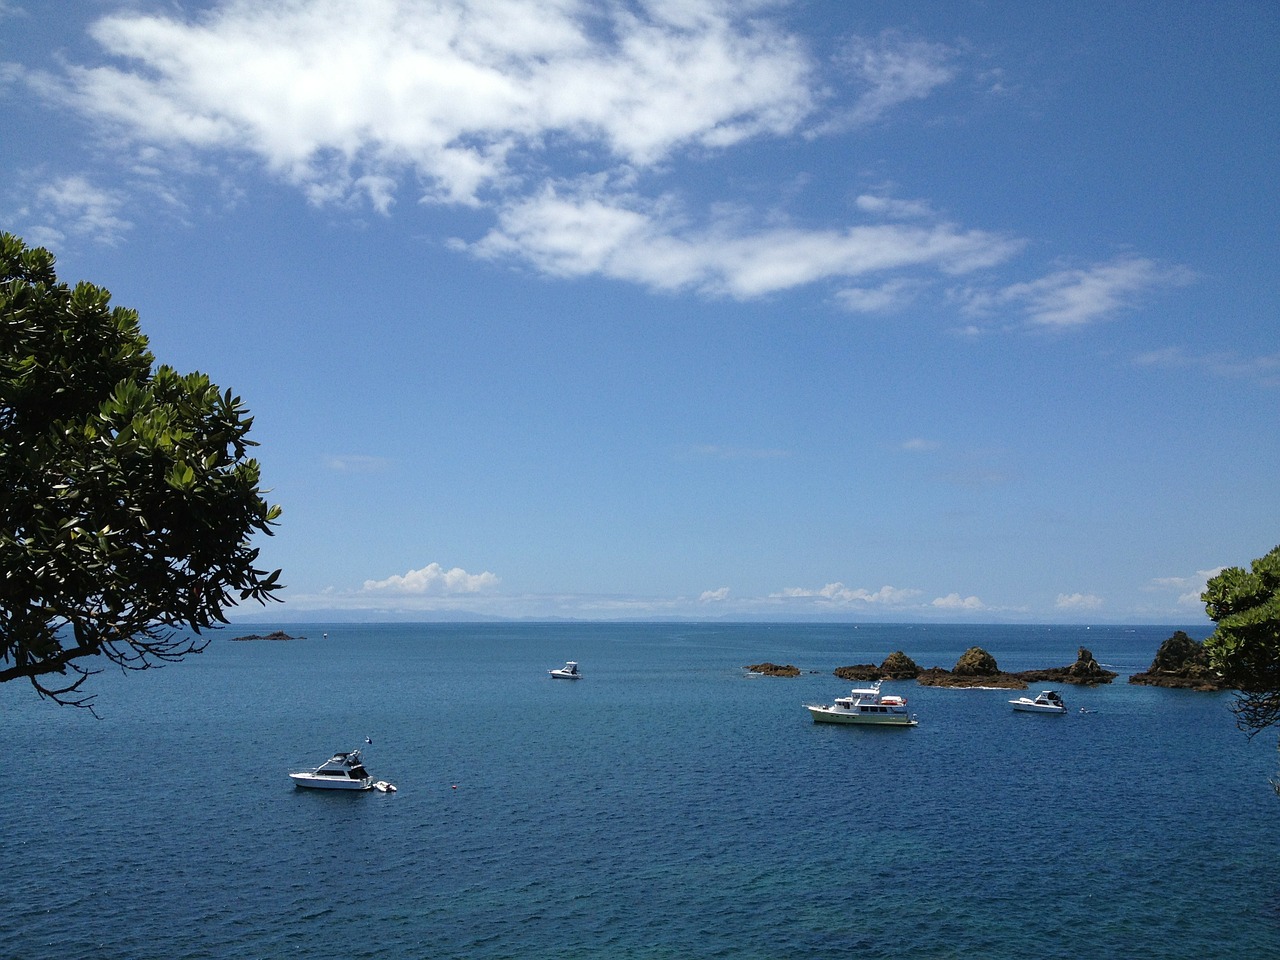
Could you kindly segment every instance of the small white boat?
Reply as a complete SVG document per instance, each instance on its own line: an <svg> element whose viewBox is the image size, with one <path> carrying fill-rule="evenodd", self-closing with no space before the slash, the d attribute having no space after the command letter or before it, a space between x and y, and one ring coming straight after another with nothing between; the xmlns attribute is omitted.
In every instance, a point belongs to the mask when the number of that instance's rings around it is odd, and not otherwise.
<svg viewBox="0 0 1280 960"><path fill-rule="evenodd" d="M349 752L337 752L326 762L311 770L289 774L298 788L341 790L370 790L375 782L363 765L360 750L354 750Z"/></svg>
<svg viewBox="0 0 1280 960"><path fill-rule="evenodd" d="M565 667L548 670L549 675L553 678L574 680L583 678L579 671L577 662L573 661L567 661Z"/></svg>
<svg viewBox="0 0 1280 960"><path fill-rule="evenodd" d="M850 696L835 698L831 705L806 705L815 723L819 722L896 727L912 727L918 725L918 721L914 715L908 713L906 697L880 694L880 682L870 687L852 689Z"/></svg>
<svg viewBox="0 0 1280 960"><path fill-rule="evenodd" d="M1044 690L1034 698L1024 697L1009 701L1015 711L1060 714L1065 714L1067 710L1066 706L1059 694L1053 690Z"/></svg>
<svg viewBox="0 0 1280 960"><path fill-rule="evenodd" d="M373 782L373 789L386 793L392 793L397 791L397 787L395 785L383 780Z"/></svg>

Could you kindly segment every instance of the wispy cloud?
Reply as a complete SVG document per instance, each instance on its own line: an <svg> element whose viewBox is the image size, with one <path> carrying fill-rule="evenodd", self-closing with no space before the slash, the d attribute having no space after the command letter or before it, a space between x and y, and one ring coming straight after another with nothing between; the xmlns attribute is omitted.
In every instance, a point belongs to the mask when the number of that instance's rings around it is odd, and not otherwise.
<svg viewBox="0 0 1280 960"><path fill-rule="evenodd" d="M331 471L346 473L372 473L384 471L390 467L392 463L390 459L376 456L344 454L336 454L325 457L325 464Z"/></svg>
<svg viewBox="0 0 1280 960"><path fill-rule="evenodd" d="M900 449L907 452L918 453L922 453L931 452L939 449L940 445L937 441L919 437L908 439L902 443Z"/></svg>
<svg viewBox="0 0 1280 960"><path fill-rule="evenodd" d="M888 31L875 38L853 37L837 58L837 62L852 75L860 91L854 106L829 125L836 127L858 126L880 119L885 113L907 102L927 98L939 87L951 82L958 74L953 62L955 51L944 45L906 38L896 31Z"/></svg>
<svg viewBox="0 0 1280 960"><path fill-rule="evenodd" d="M1140 366L1201 371L1216 376L1232 379L1253 380L1268 386L1280 386L1280 353L1267 354L1251 357L1219 352L1203 354L1192 354L1180 348L1169 347L1143 353L1134 358L1134 362Z"/></svg>
<svg viewBox="0 0 1280 960"><path fill-rule="evenodd" d="M986 605L976 596L962 597L959 593L953 592L943 597L935 598L930 605L936 609L952 612L979 612L987 609Z"/></svg>
<svg viewBox="0 0 1280 960"><path fill-rule="evenodd" d="M1149 259L1138 257L1121 257L1108 262L1085 267L1060 270L1033 281L1012 284L996 290L974 290L965 292L966 310L974 316L1010 309L1018 310L1029 324L1043 328L1064 329L1084 326L1113 316L1132 307L1150 292L1184 285L1194 278L1186 268L1163 266Z"/></svg>
<svg viewBox="0 0 1280 960"><path fill-rule="evenodd" d="M855 205L859 210L872 215L898 220L907 219L934 219L935 215L929 204L921 200L907 201L879 195L864 194L857 197Z"/></svg>
<svg viewBox="0 0 1280 960"><path fill-rule="evenodd" d="M101 18L91 32L111 62L24 74L44 96L87 115L116 141L132 142L150 165L183 169L188 156L252 158L320 205L360 198L387 214L410 183L422 200L485 208L497 222L479 241L455 240L452 247L478 257L513 260L558 277L604 276L660 290L749 299L813 283L899 274L849 286L837 298L850 311L885 312L907 301L925 274L959 275L1003 262L1023 246L1020 240L936 220L927 203L863 194L855 207L874 221L822 227L792 226L684 209L673 192L636 187L641 174L658 183L674 158L701 159L753 139L813 133L840 98L829 96L833 75L762 5L733 5L711 0L596 6L573 0L448 0L426 5L400 0L318 0L289 5L217 4L197 19L129 12ZM837 64L856 99L837 124L864 124L951 81L955 50L886 32L877 38L849 38ZM553 152L562 176L547 175Z"/></svg>
<svg viewBox="0 0 1280 960"><path fill-rule="evenodd" d="M719 0L653 0L601 5L575 0L380 0L261 4L225 0L194 16L129 10L99 19L91 26L104 60L42 71L10 66L6 82L25 82L49 102L78 111L128 156L121 159L158 196L163 175L235 170L248 158L319 205L363 203L388 216L403 198L481 210L475 235L450 240L452 250L565 278L606 277L655 290L748 300L819 283L834 286L833 301L854 313L881 314L903 309L941 282L1005 264L1027 246L1023 238L947 221L925 201L863 191L848 210L831 209L820 223L792 222L781 210L727 213L713 202L696 209L672 171L681 163L701 164L752 140L822 136L867 126L954 83L965 69L965 50L889 32L845 38L837 57L822 62L766 3L727 4ZM960 295L970 314L1018 312L1031 325L1059 329L1088 324L1134 305L1145 293L1185 281L1185 273L1137 255L992 289L985 277ZM114 243L129 226L124 199L68 177L39 196L51 215L39 229L81 229Z"/></svg>
<svg viewBox="0 0 1280 960"><path fill-rule="evenodd" d="M88 238L109 245L117 244L132 227L132 223L122 215L128 201L122 191L97 187L84 176L64 176L26 186L27 201L15 216L27 223L24 231L29 242L42 245L57 245L69 234Z"/></svg>
<svg viewBox="0 0 1280 960"><path fill-rule="evenodd" d="M1176 591L1176 604L1180 609L1203 610L1203 602L1201 598L1209 580L1221 573L1227 567L1221 566L1215 568L1198 571L1192 575L1158 577L1151 580L1151 588L1160 591Z"/></svg>
<svg viewBox="0 0 1280 960"><path fill-rule="evenodd" d="M666 291L693 289L712 295L749 299L820 281L855 278L889 271L924 268L947 274L960 274L1001 263L1022 247L1020 241L979 230L966 230L951 224L861 224L835 230L764 226L746 230L738 220L718 220L699 226L689 224L667 197L661 203L611 192L597 177L574 184L546 185L539 194L516 201L501 209L497 226L478 242L454 244L486 259L519 258L554 276L573 277L599 274Z"/></svg>
<svg viewBox="0 0 1280 960"><path fill-rule="evenodd" d="M854 313L871 314L889 313L902 308L910 304L923 286L919 280L902 278L891 280L874 287L850 287L838 291L835 297L837 302L846 309Z"/></svg>
<svg viewBox="0 0 1280 960"><path fill-rule="evenodd" d="M839 582L834 582L815 589L798 587L786 588L772 597L789 600L814 600L825 604L846 605L881 606L894 607L908 604L921 594L920 590L897 588L887 585L875 591L870 591L864 588L850 588Z"/></svg>
<svg viewBox="0 0 1280 960"><path fill-rule="evenodd" d="M1055 609L1065 611L1084 611L1100 609L1104 604L1103 599L1095 595L1076 592L1071 594L1059 594L1055 601Z"/></svg>

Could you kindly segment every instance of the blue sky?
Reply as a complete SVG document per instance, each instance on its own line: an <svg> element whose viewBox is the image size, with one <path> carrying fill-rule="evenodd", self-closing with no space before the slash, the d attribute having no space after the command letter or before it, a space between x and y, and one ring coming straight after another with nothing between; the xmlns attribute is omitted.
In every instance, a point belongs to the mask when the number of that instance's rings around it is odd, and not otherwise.
<svg viewBox="0 0 1280 960"><path fill-rule="evenodd" d="M287 602L266 615L285 620L470 616L1196 623L1203 580L1224 565L1243 565L1280 543L1280 260L1280 8L1269 2L780 2L511 0L214 2L0 0L0 225L57 253L62 279L95 281L138 312L157 359L235 390L253 411L265 484L285 510L277 536L261 541L263 563L283 568Z"/></svg>

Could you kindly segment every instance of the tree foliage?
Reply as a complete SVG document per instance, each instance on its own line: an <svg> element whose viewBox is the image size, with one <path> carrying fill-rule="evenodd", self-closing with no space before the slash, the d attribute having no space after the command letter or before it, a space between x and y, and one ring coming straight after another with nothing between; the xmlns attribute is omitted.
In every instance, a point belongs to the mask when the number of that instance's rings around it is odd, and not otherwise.
<svg viewBox="0 0 1280 960"><path fill-rule="evenodd" d="M1253 561L1250 570L1234 567L1225 569L1208 582L1201 598L1206 605L1206 613L1218 625L1204 645L1212 664L1239 693L1234 710L1241 728L1255 733L1280 721L1280 545L1266 555Z"/></svg>
<svg viewBox="0 0 1280 960"><path fill-rule="evenodd" d="M0 237L0 682L27 677L39 693L61 703L90 704L81 688L97 656L129 669L142 669L201 650L207 642L200 631L226 621L224 610L238 601L274 599L280 571L259 570L252 535L270 534L280 511L261 497L259 463L247 456L252 419L238 397L222 390L201 372L182 375L166 365L155 367L135 311L111 305L109 291L85 282L71 288L56 279L53 255L4 232Z"/></svg>

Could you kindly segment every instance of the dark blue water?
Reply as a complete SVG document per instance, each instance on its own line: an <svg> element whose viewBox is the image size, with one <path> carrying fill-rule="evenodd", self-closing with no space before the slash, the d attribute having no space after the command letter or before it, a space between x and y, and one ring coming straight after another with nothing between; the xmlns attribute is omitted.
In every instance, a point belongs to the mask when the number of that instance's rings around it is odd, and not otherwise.
<svg viewBox="0 0 1280 960"><path fill-rule="evenodd" d="M923 666L950 666L969 645L983 645L1008 670L1070 664L1081 644L1122 675L1145 669L1171 628L524 624L518 625L313 625L298 642L231 643L220 636L201 657L144 674L95 677L101 718L39 702L16 682L0 690L9 778L0 814L0 956L31 958L464 958L1187 957L1280 957L1280 803L1268 781L1278 765L1274 734L1249 741L1233 727L1229 696L1131 687L1067 688L1068 717L1014 715L1007 692L941 690L894 683L921 719L917 729L884 731L813 724L802 704L847 692L830 670L904 650ZM370 772L398 784L398 793L342 795L295 790L286 774L364 742ZM815 672L790 680L747 676L741 667L767 659ZM571 658L582 662L584 681L553 681L545 672Z"/></svg>

